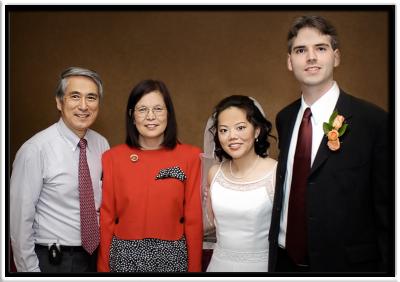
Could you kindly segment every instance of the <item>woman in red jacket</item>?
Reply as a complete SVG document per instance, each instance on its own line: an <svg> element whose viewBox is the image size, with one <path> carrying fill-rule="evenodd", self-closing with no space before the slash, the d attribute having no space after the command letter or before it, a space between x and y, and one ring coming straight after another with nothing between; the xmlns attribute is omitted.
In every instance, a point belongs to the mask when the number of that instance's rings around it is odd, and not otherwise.
<svg viewBox="0 0 400 282"><path fill-rule="evenodd" d="M177 124L171 98L165 85L162 81L144 80L134 87L129 97L126 112L126 125L127 133L126 144L118 145L103 154L102 162L103 168L103 195L100 213L100 245L98 263L98 271L126 272L161 272L200 271L203 231L200 192L200 148L180 143L177 139Z"/></svg>

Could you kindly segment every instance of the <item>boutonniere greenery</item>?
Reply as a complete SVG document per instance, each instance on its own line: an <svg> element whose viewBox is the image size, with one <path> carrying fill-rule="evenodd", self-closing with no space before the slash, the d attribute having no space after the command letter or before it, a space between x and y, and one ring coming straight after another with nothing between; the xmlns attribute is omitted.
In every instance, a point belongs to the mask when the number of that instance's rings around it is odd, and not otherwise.
<svg viewBox="0 0 400 282"><path fill-rule="evenodd" d="M341 137L346 131L348 125L349 124L345 123L345 119L341 114L340 116L336 110L335 110L330 117L328 123L326 122L323 123L323 130L328 139L328 140L327 144L330 150L335 151L339 149L340 147L340 142L339 137Z"/></svg>

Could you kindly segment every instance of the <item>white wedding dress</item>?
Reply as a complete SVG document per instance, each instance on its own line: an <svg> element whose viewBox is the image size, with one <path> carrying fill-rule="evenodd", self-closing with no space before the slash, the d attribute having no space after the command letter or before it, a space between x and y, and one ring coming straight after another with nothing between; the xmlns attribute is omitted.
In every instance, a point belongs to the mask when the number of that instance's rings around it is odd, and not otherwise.
<svg viewBox="0 0 400 282"><path fill-rule="evenodd" d="M225 176L220 166L210 186L210 192L212 209L214 216L214 223L216 230L216 242L211 260L207 268L207 272L264 272L268 271L268 254L269 246L268 237L271 218L275 181L276 163L274 168L263 177L257 180L249 182L235 182Z"/></svg>

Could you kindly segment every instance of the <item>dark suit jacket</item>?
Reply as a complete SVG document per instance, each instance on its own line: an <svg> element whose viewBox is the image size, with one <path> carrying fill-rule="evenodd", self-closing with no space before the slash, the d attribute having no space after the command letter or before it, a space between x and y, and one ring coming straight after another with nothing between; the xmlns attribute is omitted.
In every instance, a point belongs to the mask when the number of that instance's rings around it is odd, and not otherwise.
<svg viewBox="0 0 400 282"><path fill-rule="evenodd" d="M389 271L388 267L392 265L392 259L393 197L394 193L393 170L388 161L393 159L389 156L388 117L386 112L371 104L349 95L341 91L336 107L339 114L344 116L348 125L346 132L340 139L341 145L339 151L332 151L328 148L326 135L322 140L309 175L306 193L306 207L308 231L308 249L311 272L342 272ZM283 188L286 172L288 151L297 114L301 104L299 99L279 112L276 119L276 123L279 139L279 148L280 152L278 160L277 179L270 232L270 252L269 267L270 271L274 271L276 264L280 218L284 194Z"/></svg>

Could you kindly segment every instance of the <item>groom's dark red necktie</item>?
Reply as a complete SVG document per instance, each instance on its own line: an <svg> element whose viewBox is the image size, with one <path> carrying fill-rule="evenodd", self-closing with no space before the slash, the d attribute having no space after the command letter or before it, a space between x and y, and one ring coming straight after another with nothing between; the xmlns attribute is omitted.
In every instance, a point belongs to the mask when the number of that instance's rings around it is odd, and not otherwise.
<svg viewBox="0 0 400 282"><path fill-rule="evenodd" d="M286 249L289 255L296 264L304 264L307 253L307 242L306 199L306 194L307 180L310 172L311 162L312 134L311 113L310 107L305 110L300 126L294 158L292 180L289 199L288 212L286 235Z"/></svg>

